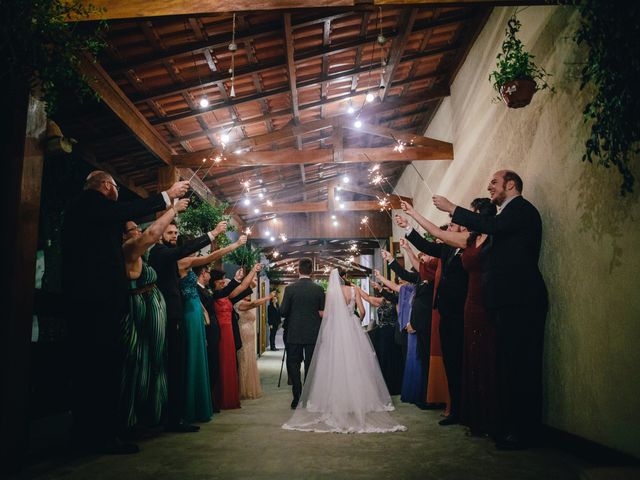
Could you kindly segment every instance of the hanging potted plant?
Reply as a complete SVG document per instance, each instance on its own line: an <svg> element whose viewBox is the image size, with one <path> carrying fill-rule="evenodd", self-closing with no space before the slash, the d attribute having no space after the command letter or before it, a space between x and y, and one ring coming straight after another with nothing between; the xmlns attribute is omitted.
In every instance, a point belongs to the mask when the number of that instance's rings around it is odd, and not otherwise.
<svg viewBox="0 0 640 480"><path fill-rule="evenodd" d="M497 69L490 74L489 79L493 84L493 88L498 92L497 101L503 100L509 108L520 108L529 104L536 91L548 89L553 92L553 88L547 82L547 78L552 76L542 68L536 65L533 61L534 56L524 50L524 46L516 35L521 27L521 23L514 14L509 20L505 31L506 37L502 44L501 51L497 56Z"/></svg>

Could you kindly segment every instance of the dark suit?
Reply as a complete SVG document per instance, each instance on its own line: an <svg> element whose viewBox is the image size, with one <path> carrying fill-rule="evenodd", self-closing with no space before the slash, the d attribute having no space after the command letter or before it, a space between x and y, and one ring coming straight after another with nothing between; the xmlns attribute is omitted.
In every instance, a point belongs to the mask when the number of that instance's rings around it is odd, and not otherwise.
<svg viewBox="0 0 640 480"><path fill-rule="evenodd" d="M206 326L205 331L206 338L210 385L212 396L213 407L214 411L219 411L219 407L215 403L216 396L213 394L215 386L219 380L219 352L220 330L215 310L214 303L216 299L228 296L239 284L234 278L222 289L214 291L204 288L198 284L197 288L200 299L209 316L210 325ZM239 300L252 293L252 289L248 288L232 300Z"/></svg>
<svg viewBox="0 0 640 480"><path fill-rule="evenodd" d="M174 247L161 244L155 245L151 250L149 256L149 263L155 270L157 274L157 285L164 296L167 308L167 342L168 356L167 365L168 387L168 415L167 419L169 426L174 426L181 422L184 414L185 389L184 380L186 366L185 351L185 343L183 319L184 312L182 299L179 288L178 260L187 256L203 248L211 242L210 237L206 234L179 247Z"/></svg>
<svg viewBox="0 0 640 480"><path fill-rule="evenodd" d="M459 414L462 376L462 362L464 335L464 306L467 294L468 276L462 265L461 258L461 250L446 245L428 241L413 229L406 238L421 251L429 255L440 259L442 266L440 279L435 289L433 308L437 308L440 314L440 338L451 403L450 415L457 418Z"/></svg>
<svg viewBox="0 0 640 480"><path fill-rule="evenodd" d="M125 222L167 208L163 196L159 194L134 202L113 202L95 190L86 190L65 210L62 231L62 280L67 309L69 338L74 357L73 366L72 407L74 419L74 434L78 440L91 447L104 447L115 439L118 427L117 412L122 371L123 347L120 332L121 321L129 307L128 282L122 250L122 236Z"/></svg>
<svg viewBox="0 0 640 480"><path fill-rule="evenodd" d="M277 331L281 322L281 317L280 312L277 306L276 306L272 300L267 307L267 319L270 333L269 334L270 350L276 350L276 345L275 343Z"/></svg>
<svg viewBox="0 0 640 480"><path fill-rule="evenodd" d="M542 222L537 209L520 195L510 201L496 217L481 216L459 207L454 210L453 221L474 231L489 234L484 251L486 258L483 270L487 306L496 328L499 427L502 434L515 434L525 440L539 433L541 409L541 373L544 324L548 306L547 289L538 267L542 230Z"/></svg>
<svg viewBox="0 0 640 480"><path fill-rule="evenodd" d="M305 380L310 365L321 322L320 311L324 310L325 296L323 288L308 278L302 278L286 287L280 309L280 313L285 319L287 359L287 370L293 385L292 389L294 398L298 399L301 393L302 387L300 375L300 367L304 358L305 367Z"/></svg>

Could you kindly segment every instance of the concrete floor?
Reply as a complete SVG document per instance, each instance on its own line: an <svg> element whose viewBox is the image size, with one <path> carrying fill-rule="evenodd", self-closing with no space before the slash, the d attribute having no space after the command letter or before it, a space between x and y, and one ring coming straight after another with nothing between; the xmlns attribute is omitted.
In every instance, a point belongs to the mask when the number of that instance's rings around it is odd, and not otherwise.
<svg viewBox="0 0 640 480"><path fill-rule="evenodd" d="M217 414L211 422L203 424L200 432L192 434L165 434L140 442L142 453L129 456L98 456L62 460L55 464L34 466L21 474L20 479L114 479L193 480L216 479L309 479L322 478L355 480L367 478L384 479L569 479L586 478L591 469L580 460L560 451L543 448L519 452L497 452L490 441L466 436L462 426L442 427L437 425L441 411L423 411L394 399L397 409L392 415L408 427L408 432L350 435L283 431L280 427L290 416L290 387L286 387L286 373L281 389L276 386L283 351L267 352L259 361L264 392L261 399L244 401L241 409Z"/></svg>

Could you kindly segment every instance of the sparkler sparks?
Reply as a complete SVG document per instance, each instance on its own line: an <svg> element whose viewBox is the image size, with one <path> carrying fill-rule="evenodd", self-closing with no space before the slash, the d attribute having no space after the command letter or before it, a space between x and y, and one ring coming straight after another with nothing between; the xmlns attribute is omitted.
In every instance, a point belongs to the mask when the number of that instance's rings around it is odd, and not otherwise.
<svg viewBox="0 0 640 480"><path fill-rule="evenodd" d="M396 140L397 142L393 149L394 152L402 153L405 149L406 143L402 141L398 140Z"/></svg>
<svg viewBox="0 0 640 480"><path fill-rule="evenodd" d="M287 236L284 234L280 234L279 237L282 242L287 242Z"/></svg>
<svg viewBox="0 0 640 480"><path fill-rule="evenodd" d="M379 185L384 179L380 174L376 174L371 180L371 183L375 185Z"/></svg>
<svg viewBox="0 0 640 480"><path fill-rule="evenodd" d="M360 221L361 224L364 225L368 225L369 218L368 216L364 216Z"/></svg>

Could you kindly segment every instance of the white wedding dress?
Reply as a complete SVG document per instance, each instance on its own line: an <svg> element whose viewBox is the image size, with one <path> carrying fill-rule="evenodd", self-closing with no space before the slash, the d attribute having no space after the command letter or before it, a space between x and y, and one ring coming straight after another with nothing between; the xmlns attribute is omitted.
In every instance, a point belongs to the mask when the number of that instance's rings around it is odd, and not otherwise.
<svg viewBox="0 0 640 480"><path fill-rule="evenodd" d="M363 433L405 431L406 427L395 422L388 412L395 410L386 386L372 345L354 313L355 293L353 288L350 303L346 304L338 272L335 268L330 275L323 317L311 364L298 406L291 418L283 425L282 429L316 432Z"/></svg>

